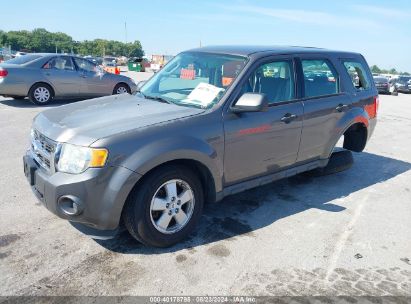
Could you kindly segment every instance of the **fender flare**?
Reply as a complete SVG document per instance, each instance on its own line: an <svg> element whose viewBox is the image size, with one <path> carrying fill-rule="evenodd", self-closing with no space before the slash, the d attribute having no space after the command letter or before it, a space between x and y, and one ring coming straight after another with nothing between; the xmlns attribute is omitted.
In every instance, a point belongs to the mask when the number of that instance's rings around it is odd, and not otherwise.
<svg viewBox="0 0 411 304"><path fill-rule="evenodd" d="M220 192L222 189L223 164L222 159L211 145L194 137L182 136L177 138L164 138L143 146L123 161L120 165L133 171L143 176L150 171L155 168L170 161L185 160L195 161L198 162L208 169L214 181L214 185L216 192Z"/></svg>
<svg viewBox="0 0 411 304"><path fill-rule="evenodd" d="M323 159L327 159L330 157L335 146L339 140L349 128L355 124L360 123L364 124L368 132L369 120L370 118L368 114L364 109L359 107L355 107L346 113L339 121L336 126L335 131L333 135L327 144L323 154L321 157Z"/></svg>

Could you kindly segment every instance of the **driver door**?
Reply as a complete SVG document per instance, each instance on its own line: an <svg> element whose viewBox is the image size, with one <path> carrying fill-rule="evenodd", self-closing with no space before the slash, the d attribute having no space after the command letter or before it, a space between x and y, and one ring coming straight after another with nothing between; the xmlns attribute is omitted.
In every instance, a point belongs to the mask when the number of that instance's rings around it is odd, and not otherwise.
<svg viewBox="0 0 411 304"><path fill-rule="evenodd" d="M74 64L69 56L57 56L53 58L43 66L42 72L44 76L53 86L56 92L57 96L65 97L76 96L80 91L79 80L79 76L78 72L75 68Z"/></svg>
<svg viewBox="0 0 411 304"><path fill-rule="evenodd" d="M238 97L247 92L260 93L265 93L269 101L269 109L264 112L226 113L224 117L225 141L224 168L226 186L257 177L283 170L296 162L298 153L302 128L303 106L302 102L297 99L297 93L294 66L294 61L290 58L277 59L265 61L258 65L246 78L242 85L242 91Z"/></svg>

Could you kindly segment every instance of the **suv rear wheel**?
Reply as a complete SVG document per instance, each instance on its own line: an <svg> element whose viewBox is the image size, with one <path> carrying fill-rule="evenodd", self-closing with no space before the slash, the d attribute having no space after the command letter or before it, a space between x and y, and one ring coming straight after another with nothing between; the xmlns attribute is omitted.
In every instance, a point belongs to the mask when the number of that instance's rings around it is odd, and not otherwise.
<svg viewBox="0 0 411 304"><path fill-rule="evenodd" d="M132 192L126 204L123 214L124 223L131 235L136 239L149 246L162 247L167 247L177 243L186 238L193 230L201 215L203 207L203 192L200 180L192 171L187 168L173 165L162 167L152 173L137 187Z"/></svg>
<svg viewBox="0 0 411 304"><path fill-rule="evenodd" d="M347 170L352 167L354 161L353 159L352 152L347 150L340 150L332 153L332 154L326 167L316 169L306 172L307 175L315 177L323 176L332 174L340 172Z"/></svg>

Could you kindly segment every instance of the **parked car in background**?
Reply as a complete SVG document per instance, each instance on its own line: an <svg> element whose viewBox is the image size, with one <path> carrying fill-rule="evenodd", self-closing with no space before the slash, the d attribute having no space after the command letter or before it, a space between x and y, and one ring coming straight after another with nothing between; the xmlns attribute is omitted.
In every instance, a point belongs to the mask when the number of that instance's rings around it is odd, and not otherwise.
<svg viewBox="0 0 411 304"><path fill-rule="evenodd" d="M105 66L112 66L117 64L116 58L114 57L105 56L107 57L103 57L102 65Z"/></svg>
<svg viewBox="0 0 411 304"><path fill-rule="evenodd" d="M27 55L15 58L0 64L0 95L17 99L24 99L27 95L33 103L40 105L45 105L51 102L55 98L76 98L80 97L89 98L108 95L126 93L134 93L137 87L133 80L125 76L112 74L104 72L99 66L88 60L77 56L53 54L27 54Z"/></svg>
<svg viewBox="0 0 411 304"><path fill-rule="evenodd" d="M179 54L154 76L145 83L138 94L94 99L41 112L33 121L30 148L24 157L24 171L29 184L37 198L54 214L73 223L77 228L87 234L106 238L113 237L123 222L133 237L147 245L162 247L173 245L190 235L200 219L205 202L221 201L226 196L310 170L328 174L348 169L352 163L351 151L362 152L375 129L378 106L378 95L367 63L361 54L298 47L220 46L195 49ZM336 151L335 146L343 136L345 150ZM355 83L349 74L358 74L359 82Z"/></svg>
<svg viewBox="0 0 411 304"><path fill-rule="evenodd" d="M395 77L390 80L391 85L395 90L396 92L407 93L411 93L411 76L397 76L399 77Z"/></svg>
<svg viewBox="0 0 411 304"><path fill-rule="evenodd" d="M375 76L373 77L375 84L375 85L379 93L391 94L390 93L390 86L389 81L386 77L380 76Z"/></svg>
<svg viewBox="0 0 411 304"><path fill-rule="evenodd" d="M15 52L17 53L13 56L18 57L23 56L28 54L25 52Z"/></svg>
<svg viewBox="0 0 411 304"><path fill-rule="evenodd" d="M121 56L117 58L116 61L118 65L122 66L127 65L128 62L128 58L124 56Z"/></svg>
<svg viewBox="0 0 411 304"><path fill-rule="evenodd" d="M108 73L110 73L118 75L120 74L120 70L117 64L116 58L114 57L104 57L103 60L102 66L104 71Z"/></svg>
<svg viewBox="0 0 411 304"><path fill-rule="evenodd" d="M99 65L96 58L92 56L89 55L82 57L96 64L97 65Z"/></svg>

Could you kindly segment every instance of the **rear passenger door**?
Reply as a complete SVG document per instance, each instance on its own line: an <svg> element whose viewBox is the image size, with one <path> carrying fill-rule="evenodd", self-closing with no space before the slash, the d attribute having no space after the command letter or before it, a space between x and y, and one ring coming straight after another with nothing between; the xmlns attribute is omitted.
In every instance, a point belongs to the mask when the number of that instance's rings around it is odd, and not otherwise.
<svg viewBox="0 0 411 304"><path fill-rule="evenodd" d="M304 162L323 158L329 148L330 142L335 136L335 132L338 122L349 109L351 106L351 98L349 94L342 92L341 85L340 76L332 60L322 55L300 56L299 65L302 82L302 89L304 108L304 120L301 138L301 143L298 156L298 162Z"/></svg>
<svg viewBox="0 0 411 304"><path fill-rule="evenodd" d="M238 93L237 100L243 93L262 93L267 96L269 103L269 109L263 112L233 113L229 111L224 116L225 139L224 174L226 186L235 183L281 170L295 163L297 157L302 126L303 105L298 98L294 68L295 64L292 58L275 57L261 61L253 67L240 84L241 89Z"/></svg>

